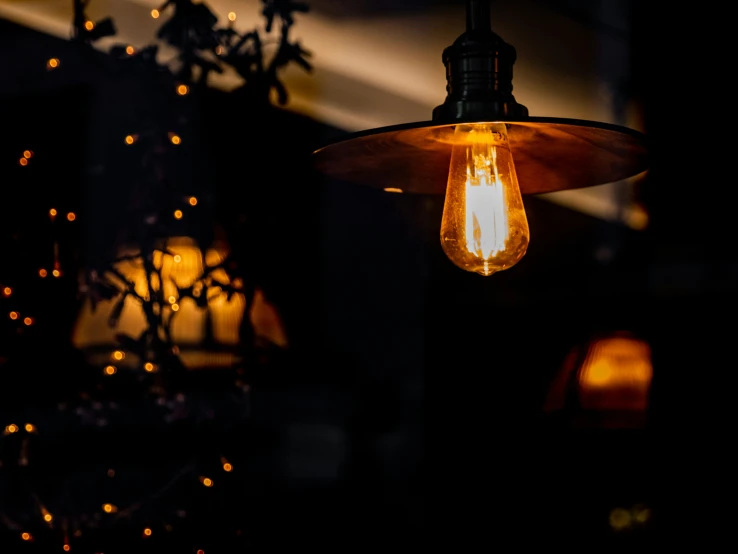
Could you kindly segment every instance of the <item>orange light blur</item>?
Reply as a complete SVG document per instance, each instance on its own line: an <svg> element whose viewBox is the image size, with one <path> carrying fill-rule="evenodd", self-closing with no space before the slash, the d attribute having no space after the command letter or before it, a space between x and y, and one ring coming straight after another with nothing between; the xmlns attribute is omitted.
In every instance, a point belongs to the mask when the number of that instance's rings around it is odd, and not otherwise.
<svg viewBox="0 0 738 554"><path fill-rule="evenodd" d="M52 270L52 275L57 278L61 276L61 271L57 269L53 269L55 270Z"/></svg>
<svg viewBox="0 0 738 554"><path fill-rule="evenodd" d="M106 375L113 375L117 372L117 368L115 366L109 365L105 367L104 371Z"/></svg>
<svg viewBox="0 0 738 554"><path fill-rule="evenodd" d="M193 196L189 198L189 204L192 206L196 206L198 202L197 198Z"/></svg>
<svg viewBox="0 0 738 554"><path fill-rule="evenodd" d="M19 159L19 164L24 167L28 165L28 159L24 157L23 157Z"/></svg>
<svg viewBox="0 0 738 554"><path fill-rule="evenodd" d="M3 292L4 296L9 297L12 293L12 289L9 287L4 287Z"/></svg>
<svg viewBox="0 0 738 554"><path fill-rule="evenodd" d="M126 48L126 54L131 55L132 55L135 53L135 49L133 46L129 45Z"/></svg>
<svg viewBox="0 0 738 554"><path fill-rule="evenodd" d="M31 326L33 323L33 319L30 317L25 317L23 321L26 326Z"/></svg>
<svg viewBox="0 0 738 554"><path fill-rule="evenodd" d="M42 269L39 270L39 275L41 278L45 278L47 275L47 270L42 268Z"/></svg>
<svg viewBox="0 0 738 554"><path fill-rule="evenodd" d="M181 219L183 216L183 212L180 210L176 210L175 209L174 214L175 219Z"/></svg>
<svg viewBox="0 0 738 554"><path fill-rule="evenodd" d="M29 150L25 150L23 153L23 157L29 159L33 157L33 152Z"/></svg>
<svg viewBox="0 0 738 554"><path fill-rule="evenodd" d="M228 15L228 19L233 22L234 21L236 20L236 13L234 12L230 12Z"/></svg>
<svg viewBox="0 0 738 554"><path fill-rule="evenodd" d="M54 218L57 214L58 213L56 209L52 208L49 211L49 213L50 217Z"/></svg>
<svg viewBox="0 0 738 554"><path fill-rule="evenodd" d="M13 320L17 320L19 316L18 312L12 311L9 314L10 319Z"/></svg>
<svg viewBox="0 0 738 554"><path fill-rule="evenodd" d="M89 20L84 23L84 26L87 31L91 31L94 29L95 25L95 23Z"/></svg>
<svg viewBox="0 0 738 554"><path fill-rule="evenodd" d="M178 145L181 143L181 139L178 135L174 134L173 134L170 139L173 145Z"/></svg>
<svg viewBox="0 0 738 554"><path fill-rule="evenodd" d="M189 90L188 86L182 84L177 87L177 93L181 96L188 94Z"/></svg>
<svg viewBox="0 0 738 554"><path fill-rule="evenodd" d="M69 222L75 221L76 217L76 215L74 212L70 212L67 214L67 218Z"/></svg>
<svg viewBox="0 0 738 554"><path fill-rule="evenodd" d="M156 19L160 16L160 12L156 9L152 9L151 12L151 17L155 19Z"/></svg>
<svg viewBox="0 0 738 554"><path fill-rule="evenodd" d="M53 69L59 67L60 63L59 59L55 58L52 58L47 61L47 68Z"/></svg>

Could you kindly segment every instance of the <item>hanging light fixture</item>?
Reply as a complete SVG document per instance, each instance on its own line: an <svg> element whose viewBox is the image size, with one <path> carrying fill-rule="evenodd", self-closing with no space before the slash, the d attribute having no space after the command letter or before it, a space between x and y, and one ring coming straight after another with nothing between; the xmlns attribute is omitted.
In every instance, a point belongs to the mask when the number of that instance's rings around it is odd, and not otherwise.
<svg viewBox="0 0 738 554"><path fill-rule="evenodd" d="M447 77L447 97L444 103L433 109L432 120L363 131L314 152L315 168L332 179L381 188L388 192L446 194L441 226L441 245L448 258L460 268L486 276L513 266L525 255L529 241L529 230L521 194L539 194L615 182L641 173L647 169L645 138L641 133L621 126L581 120L529 116L527 108L516 101L512 93L512 79L516 50L490 29L490 0L466 0L466 31L442 53Z"/></svg>

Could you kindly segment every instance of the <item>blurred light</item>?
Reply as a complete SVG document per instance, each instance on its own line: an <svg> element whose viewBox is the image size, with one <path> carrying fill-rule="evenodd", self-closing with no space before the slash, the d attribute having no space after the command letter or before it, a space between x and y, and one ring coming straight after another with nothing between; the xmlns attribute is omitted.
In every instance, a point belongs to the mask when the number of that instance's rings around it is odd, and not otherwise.
<svg viewBox="0 0 738 554"><path fill-rule="evenodd" d="M234 21L236 20L236 13L234 12L230 12L228 15L228 19L233 22Z"/></svg>
<svg viewBox="0 0 738 554"><path fill-rule="evenodd" d="M135 140L134 136L130 135L127 135L125 138L125 143L129 145L132 145L135 141Z"/></svg>
<svg viewBox="0 0 738 554"><path fill-rule="evenodd" d="M95 23L89 20L84 23L84 28L88 31L92 31L95 27Z"/></svg>
<svg viewBox="0 0 738 554"><path fill-rule="evenodd" d="M206 487L212 487L214 483L213 482L210 478L205 477L201 477L200 480L202 484Z"/></svg>
<svg viewBox="0 0 738 554"><path fill-rule="evenodd" d="M159 18L160 14L160 12L156 9L152 9L151 12L151 17L155 19Z"/></svg>
<svg viewBox="0 0 738 554"><path fill-rule="evenodd" d="M52 69L59 67L60 63L60 60L56 58L52 58L47 61L47 68Z"/></svg>
<svg viewBox="0 0 738 554"><path fill-rule="evenodd" d="M19 164L24 167L28 165L28 159L24 157L21 157L19 160Z"/></svg>
<svg viewBox="0 0 738 554"><path fill-rule="evenodd" d="M196 206L198 202L197 198L193 196L189 198L189 204L192 206Z"/></svg>
<svg viewBox="0 0 738 554"><path fill-rule="evenodd" d="M9 287L4 287L3 292L4 296L9 297L12 293L12 289Z"/></svg>
<svg viewBox="0 0 738 554"><path fill-rule="evenodd" d="M55 277L60 277L61 273L60 270L55 269L53 270L52 271L52 275Z"/></svg>
<svg viewBox="0 0 738 554"><path fill-rule="evenodd" d="M633 507L632 514L633 519L637 522L641 524L645 524L650 520L651 516L651 511L648 507L641 505L637 505Z"/></svg>
<svg viewBox="0 0 738 554"><path fill-rule="evenodd" d="M145 528L143 532L144 535L147 536L151 536L152 532L153 531L149 528Z"/></svg>
<svg viewBox="0 0 738 554"><path fill-rule="evenodd" d="M118 350L114 352L112 356L115 360L122 360L125 356L124 352Z"/></svg>
<svg viewBox="0 0 738 554"><path fill-rule="evenodd" d="M196 552L196 554L205 554L204 551L205 550L199 549Z"/></svg>
<svg viewBox="0 0 738 554"><path fill-rule="evenodd" d="M75 221L76 217L76 215L74 212L70 212L67 214L67 218L69 222Z"/></svg>
<svg viewBox="0 0 738 554"><path fill-rule="evenodd" d="M179 305L175 303L171 305L171 310L175 312L179 310Z"/></svg>
<svg viewBox="0 0 738 554"><path fill-rule="evenodd" d="M49 213L50 217L54 218L57 214L58 213L56 209L52 208L49 211Z"/></svg>
<svg viewBox="0 0 738 554"><path fill-rule="evenodd" d="M113 375L117 372L117 368L116 367L112 365L109 365L105 367L104 371L106 375Z"/></svg>
<svg viewBox="0 0 738 554"><path fill-rule="evenodd" d="M135 53L135 49L133 46L129 45L128 45L125 50L126 54L131 55L132 55Z"/></svg>
<svg viewBox="0 0 738 554"><path fill-rule="evenodd" d="M9 314L10 319L13 320L17 320L19 316L18 312L12 311Z"/></svg>
<svg viewBox="0 0 738 554"><path fill-rule="evenodd" d="M35 431L35 427L33 424L29 423L26 423L24 427L26 431L26 432L31 433Z"/></svg>
<svg viewBox="0 0 738 554"><path fill-rule="evenodd" d="M175 219L181 219L183 216L183 212L180 210L176 210L175 209L174 214Z"/></svg>
<svg viewBox="0 0 738 554"><path fill-rule="evenodd" d="M227 472L231 472L233 468L233 467L229 462L228 464L227 462L223 464L223 470Z"/></svg>
<svg viewBox="0 0 738 554"><path fill-rule="evenodd" d="M103 504L102 508L105 513L113 513L117 512L117 508L116 506L109 503L105 503L107 504Z"/></svg>
<svg viewBox="0 0 738 554"><path fill-rule="evenodd" d="M26 326L31 326L33 323L33 319L30 317L25 317L23 321Z"/></svg>
<svg viewBox="0 0 738 554"><path fill-rule="evenodd" d="M33 152L29 150L25 150L23 153L23 157L29 159L33 157Z"/></svg>
<svg viewBox="0 0 738 554"><path fill-rule="evenodd" d="M26 541L30 541L32 538L32 536L28 533L27 532L23 532L21 535L22 540Z"/></svg>
<svg viewBox="0 0 738 554"><path fill-rule="evenodd" d="M216 55L220 55L222 54L224 50L222 46L218 45L215 50Z"/></svg>
<svg viewBox="0 0 738 554"><path fill-rule="evenodd" d="M631 525L631 517L630 513L626 510L621 508L615 508L610 512L609 521L610 525L614 530L619 531L625 529Z"/></svg>
<svg viewBox="0 0 738 554"><path fill-rule="evenodd" d="M47 275L47 270L46 270L42 268L42 269L39 270L39 275L41 278L45 278Z"/></svg>
<svg viewBox="0 0 738 554"><path fill-rule="evenodd" d="M390 187L386 187L388 188L384 188L385 193L386 192L397 193L401 193L403 192L402 189Z"/></svg>
<svg viewBox="0 0 738 554"><path fill-rule="evenodd" d="M186 95L189 91L189 90L188 86L182 84L177 87L177 93L181 96L182 96Z"/></svg>
<svg viewBox="0 0 738 554"><path fill-rule="evenodd" d="M181 255L177 254L174 257L174 261L175 263L179 263L183 260L182 259Z"/></svg>
<svg viewBox="0 0 738 554"><path fill-rule="evenodd" d="M6 433L11 434L16 433L19 429L17 425L13 424L8 424L5 429Z"/></svg>
<svg viewBox="0 0 738 554"><path fill-rule="evenodd" d="M115 470L113 469L109 469L107 472L107 476L111 478L115 476Z"/></svg>
<svg viewBox="0 0 738 554"><path fill-rule="evenodd" d="M63 546L63 550L68 552L69 550L70 552L71 548L69 544L64 544Z"/></svg>
<svg viewBox="0 0 738 554"><path fill-rule="evenodd" d="M173 134L170 139L173 145L178 145L181 143L181 139L178 135L174 134Z"/></svg>
<svg viewBox="0 0 738 554"><path fill-rule="evenodd" d="M154 363L148 362L144 364L144 367L145 371L149 372L153 372L155 369Z"/></svg>
<svg viewBox="0 0 738 554"><path fill-rule="evenodd" d="M52 515L47 513L43 517L44 521L49 522L50 522L53 520L53 516Z"/></svg>

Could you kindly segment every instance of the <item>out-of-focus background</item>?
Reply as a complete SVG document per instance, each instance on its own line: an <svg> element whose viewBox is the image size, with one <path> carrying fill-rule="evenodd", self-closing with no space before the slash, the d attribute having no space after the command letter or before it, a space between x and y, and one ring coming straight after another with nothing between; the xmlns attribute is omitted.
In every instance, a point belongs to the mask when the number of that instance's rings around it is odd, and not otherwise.
<svg viewBox="0 0 738 554"><path fill-rule="evenodd" d="M291 546L334 548L446 546L457 550L522 532L578 547L620 552L654 544L656 528L693 480L685 455L700 392L723 362L730 329L718 325L717 306L731 306L736 264L722 202L712 194L715 153L699 155L708 140L699 125L671 118L672 100L693 106L679 85L693 58L675 56L666 16L633 1L533 0L492 2L493 29L517 49L513 94L532 114L621 124L648 134L652 165L647 174L593 188L524 198L532 238L528 253L516 267L487 279L461 271L444 258L438 236L444 198L391 194L327 180L311 170L310 153L349 132L427 119L446 94L441 52L465 29L464 2L451 0L353 1L228 0L155 2L147 0L0 0L0 246L0 550L11 552L272 552ZM664 467L681 474L681 490L664 485ZM668 392L687 383L692 395Z"/></svg>

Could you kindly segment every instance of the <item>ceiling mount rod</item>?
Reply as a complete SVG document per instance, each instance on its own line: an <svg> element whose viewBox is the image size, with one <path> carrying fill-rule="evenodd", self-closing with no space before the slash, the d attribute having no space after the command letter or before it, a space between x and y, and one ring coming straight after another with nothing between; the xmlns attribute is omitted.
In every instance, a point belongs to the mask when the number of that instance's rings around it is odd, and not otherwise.
<svg viewBox="0 0 738 554"><path fill-rule="evenodd" d="M491 31L491 23L490 6L491 0L467 0L466 7L466 29L468 32L479 31Z"/></svg>

